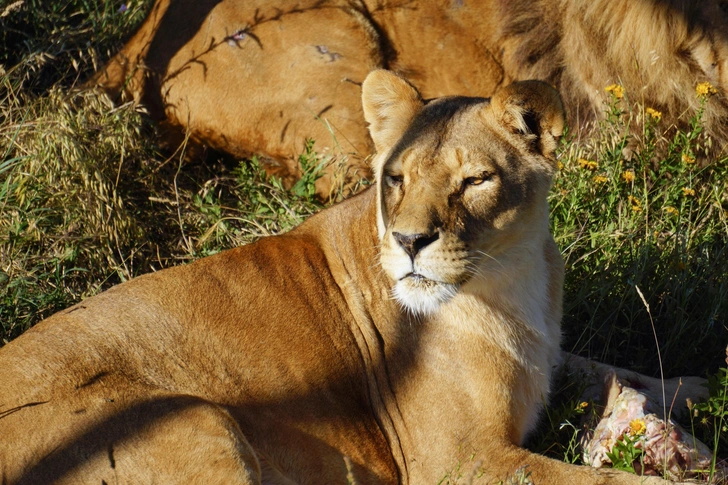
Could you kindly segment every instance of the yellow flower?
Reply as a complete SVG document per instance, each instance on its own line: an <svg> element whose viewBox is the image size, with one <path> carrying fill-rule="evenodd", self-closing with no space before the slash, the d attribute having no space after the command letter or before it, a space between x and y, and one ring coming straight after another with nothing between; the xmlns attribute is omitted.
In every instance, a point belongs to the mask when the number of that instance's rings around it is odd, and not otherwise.
<svg viewBox="0 0 728 485"><path fill-rule="evenodd" d="M707 97L717 93L717 89L708 81L697 84L695 90L697 97Z"/></svg>
<svg viewBox="0 0 728 485"><path fill-rule="evenodd" d="M659 122L661 118L662 114L661 112L649 107L645 109L646 114L650 116L655 122Z"/></svg>
<svg viewBox="0 0 728 485"><path fill-rule="evenodd" d="M564 169L564 165L560 160L559 162L558 160L557 165L558 170L562 170Z"/></svg>
<svg viewBox="0 0 728 485"><path fill-rule="evenodd" d="M607 182L607 177L601 175L597 175L593 177L593 181L598 184L602 184Z"/></svg>
<svg viewBox="0 0 728 485"><path fill-rule="evenodd" d="M682 190L683 196L690 197L694 197L696 194L695 190L691 188L682 188Z"/></svg>
<svg viewBox="0 0 728 485"><path fill-rule="evenodd" d="M687 164L690 165L695 164L696 162L695 158L689 155L690 154L683 153L681 157L682 161Z"/></svg>
<svg viewBox="0 0 728 485"><path fill-rule="evenodd" d="M623 172L622 171L621 177L625 182L629 183L633 182L635 178L635 174L633 170L628 170Z"/></svg>
<svg viewBox="0 0 728 485"><path fill-rule="evenodd" d="M584 401L582 401L579 405L580 408L583 409L589 406L589 403Z"/></svg>
<svg viewBox="0 0 728 485"><path fill-rule="evenodd" d="M665 208L664 206L664 211L670 215L678 215L679 213L678 209L672 206L666 206Z"/></svg>
<svg viewBox="0 0 728 485"><path fill-rule="evenodd" d="M640 419L635 419L630 421L629 425L630 429L628 431L629 434L633 436L639 436L643 435L646 431L646 424L644 420Z"/></svg>
<svg viewBox="0 0 728 485"><path fill-rule="evenodd" d="M581 168L586 169L593 171L597 169L598 167L598 162L588 160L581 158L577 160L578 163Z"/></svg>
<svg viewBox="0 0 728 485"><path fill-rule="evenodd" d="M618 84L613 84L611 85L606 87L605 90L606 92L611 93L614 97L619 99L623 98L624 94L624 87Z"/></svg>
<svg viewBox="0 0 728 485"><path fill-rule="evenodd" d="M636 198L629 194L628 198L629 204L630 202L631 207L634 212L641 212L642 210L641 204L640 200Z"/></svg>

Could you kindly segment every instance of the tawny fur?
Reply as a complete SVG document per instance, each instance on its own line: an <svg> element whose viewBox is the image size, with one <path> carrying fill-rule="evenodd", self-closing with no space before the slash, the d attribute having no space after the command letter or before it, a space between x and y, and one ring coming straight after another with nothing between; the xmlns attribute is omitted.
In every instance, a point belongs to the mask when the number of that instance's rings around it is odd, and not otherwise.
<svg viewBox="0 0 728 485"><path fill-rule="evenodd" d="M493 98L444 98L425 105L413 87L389 71L374 71L364 83L364 113L378 127L372 134L381 153L372 161L379 180L376 187L316 215L291 232L178 267L136 278L48 318L0 350L0 484L154 483L206 484L434 484L455 468L491 484L525 468L537 485L658 484L658 479L570 465L519 448L548 396L551 372L558 365L563 263L548 228L546 197L555 168L553 149L564 122L558 95L544 83L524 82L509 87ZM453 291L427 303L443 284ZM390 294L400 284L404 290L396 302Z"/></svg>
<svg viewBox="0 0 728 485"><path fill-rule="evenodd" d="M292 3L263 0L179 0L170 6L169 0L158 0L144 26L93 80L114 96L122 94L144 102L154 117L181 128L194 139L239 156L263 154L277 173L293 177L298 173L295 158L307 136L316 140L319 151L332 150L349 155L345 173L332 166L327 177L319 181L319 189L324 192L335 177L354 179L370 174L365 159L374 149L364 126L359 100L360 86L369 70L382 66L405 75L425 98L459 94L487 97L516 80L542 79L556 86L563 98L572 131L592 125L605 112L606 86L619 82L625 87L625 103L638 103L662 112L661 125L684 124L699 108L695 85L708 80L719 91L709 101L704 116L708 133L714 138L712 154L721 154L728 139L728 18L724 0L657 0L429 0L413 2L408 0L304 0Z"/></svg>

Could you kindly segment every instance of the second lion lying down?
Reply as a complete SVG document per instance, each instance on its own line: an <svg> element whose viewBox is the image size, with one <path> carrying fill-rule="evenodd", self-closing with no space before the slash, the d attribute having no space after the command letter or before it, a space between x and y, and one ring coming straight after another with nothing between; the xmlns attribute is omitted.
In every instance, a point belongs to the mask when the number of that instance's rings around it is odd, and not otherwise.
<svg viewBox="0 0 728 485"><path fill-rule="evenodd" d="M416 89L388 71L373 71L363 85L363 107L378 154L372 162L377 186L318 214L293 231L179 267L137 278L51 317L0 350L0 483L183 483L270 484L371 483L437 484L454 465L479 467L483 482L497 482L526 466L537 485L642 484L646 479L625 473L570 465L527 452L519 446L533 425L549 392L551 374L559 359L563 263L549 230L546 198L556 166L553 154L563 127L563 111L557 93L545 83L523 81L500 91L493 99L450 97L424 104Z"/></svg>

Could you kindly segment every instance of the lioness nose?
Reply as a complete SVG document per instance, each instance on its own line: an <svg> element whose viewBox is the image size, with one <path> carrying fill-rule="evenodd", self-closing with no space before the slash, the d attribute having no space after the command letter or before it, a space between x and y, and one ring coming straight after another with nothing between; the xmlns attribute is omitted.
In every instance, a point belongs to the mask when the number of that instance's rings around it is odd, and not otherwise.
<svg viewBox="0 0 728 485"><path fill-rule="evenodd" d="M393 237L409 256L413 260L422 249L438 239L440 234L436 231L432 234L417 233L415 234L404 234L397 232L392 233Z"/></svg>

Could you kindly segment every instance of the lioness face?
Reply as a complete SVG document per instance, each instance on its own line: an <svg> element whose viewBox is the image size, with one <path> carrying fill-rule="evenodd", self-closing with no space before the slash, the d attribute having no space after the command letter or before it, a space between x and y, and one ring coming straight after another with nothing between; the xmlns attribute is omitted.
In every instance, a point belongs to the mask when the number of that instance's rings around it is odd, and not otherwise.
<svg viewBox="0 0 728 485"><path fill-rule="evenodd" d="M461 286L476 275L486 277L485 269L493 265L496 272L499 258L525 238L523 232L531 230L542 230L547 221L546 197L554 170L553 152L555 137L547 126L541 126L542 113L535 111L544 104L539 97L533 103L529 97L550 94L547 86L539 84L538 89L504 93L505 99L493 99L454 97L440 99L424 105L416 93L398 97L398 101L382 102L370 80L374 72L364 85L364 106L379 155L375 161L380 207L381 266L394 282L393 294L403 307L414 313L430 313L458 292ZM391 131L399 121L394 114L402 105L418 103L419 107L405 106L406 127L399 126L400 136L395 136ZM404 81L389 73L382 82L386 85L393 82L398 89L406 91L400 84ZM563 120L560 105L555 97L557 116L559 136ZM390 86L385 93L398 93Z"/></svg>
<svg viewBox="0 0 728 485"><path fill-rule="evenodd" d="M425 107L382 167L380 178L381 190L381 207L386 229L381 242L381 265L395 282L394 295L403 306L415 312L431 312L448 299L481 267L484 259L497 260L500 254L531 219L536 206L543 205L550 182L550 173L542 163L534 166L503 138L490 129L483 113L490 101L462 98L452 98L437 101Z"/></svg>

